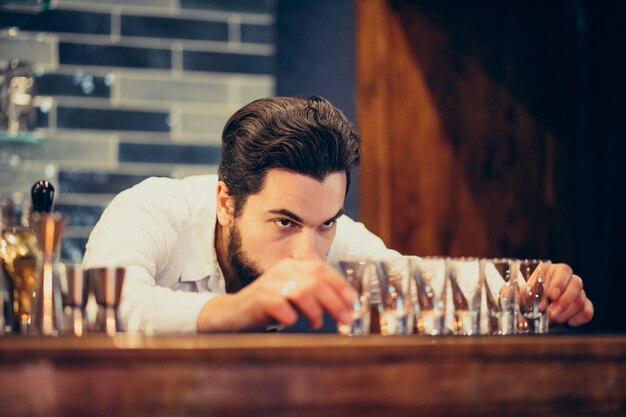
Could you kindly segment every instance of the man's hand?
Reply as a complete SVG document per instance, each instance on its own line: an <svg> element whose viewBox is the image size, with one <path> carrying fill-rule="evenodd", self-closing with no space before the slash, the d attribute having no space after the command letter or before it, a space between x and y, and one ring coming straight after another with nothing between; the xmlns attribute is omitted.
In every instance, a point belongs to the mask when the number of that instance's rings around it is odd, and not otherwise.
<svg viewBox="0 0 626 417"><path fill-rule="evenodd" d="M285 259L269 269L253 282L238 292L215 297L205 305L198 318L198 331L238 331L252 329L261 329L273 323L278 323L288 326L295 324L299 313L306 316L314 329L322 328L323 321L323 312L327 311L339 322L350 324L352 307L356 296L355 292L332 266L320 260L305 260Z"/></svg>
<svg viewBox="0 0 626 417"><path fill-rule="evenodd" d="M594 312L594 308L592 303L586 296L581 278L573 273L572 269L567 264L555 264L551 266L548 294L551 303L548 309L549 318L552 322L559 323L566 323L572 326L577 326L589 322L593 316Z"/></svg>

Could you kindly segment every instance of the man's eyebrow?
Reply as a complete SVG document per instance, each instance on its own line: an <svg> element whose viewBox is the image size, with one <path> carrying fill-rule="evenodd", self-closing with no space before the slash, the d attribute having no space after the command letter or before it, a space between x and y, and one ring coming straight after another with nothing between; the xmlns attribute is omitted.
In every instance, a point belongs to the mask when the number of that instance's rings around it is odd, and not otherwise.
<svg viewBox="0 0 626 417"><path fill-rule="evenodd" d="M340 217L344 214L344 210L342 207L335 215L323 223L327 223L331 221L334 221Z"/></svg>
<svg viewBox="0 0 626 417"><path fill-rule="evenodd" d="M273 210L269 210L269 213L280 215L284 216L298 223L303 223L302 218L289 210L285 209L277 209ZM327 223L335 220L340 217L344 214L344 210L342 207L336 214L329 219L321 223Z"/></svg>
<svg viewBox="0 0 626 417"><path fill-rule="evenodd" d="M274 210L269 210L269 213L280 215L287 217L299 223L303 223L303 221L299 216L292 212L286 209L276 209Z"/></svg>

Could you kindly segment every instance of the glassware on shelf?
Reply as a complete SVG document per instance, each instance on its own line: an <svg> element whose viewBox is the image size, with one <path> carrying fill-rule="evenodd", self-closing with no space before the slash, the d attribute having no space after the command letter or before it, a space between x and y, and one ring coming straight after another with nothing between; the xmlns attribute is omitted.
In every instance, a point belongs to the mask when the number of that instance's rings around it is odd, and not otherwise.
<svg viewBox="0 0 626 417"><path fill-rule="evenodd" d="M36 112L33 104L36 93L36 79L31 65L29 62L15 58L11 58L4 72L4 78L0 98L0 129L6 137L18 137L34 131L36 120Z"/></svg>

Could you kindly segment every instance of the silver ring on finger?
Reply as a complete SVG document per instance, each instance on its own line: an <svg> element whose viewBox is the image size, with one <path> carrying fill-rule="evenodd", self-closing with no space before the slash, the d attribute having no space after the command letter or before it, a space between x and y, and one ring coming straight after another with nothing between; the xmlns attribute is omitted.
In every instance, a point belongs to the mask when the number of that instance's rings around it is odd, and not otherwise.
<svg viewBox="0 0 626 417"><path fill-rule="evenodd" d="M289 297L293 291L297 288L298 284L295 280L288 280L281 288L281 292L280 290L281 295L285 297L285 298L289 298Z"/></svg>

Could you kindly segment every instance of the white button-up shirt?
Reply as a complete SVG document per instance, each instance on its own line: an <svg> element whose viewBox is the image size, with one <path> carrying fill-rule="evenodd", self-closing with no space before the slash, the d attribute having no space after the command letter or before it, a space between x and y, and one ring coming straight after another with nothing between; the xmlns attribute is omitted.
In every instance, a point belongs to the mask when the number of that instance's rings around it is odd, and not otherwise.
<svg viewBox="0 0 626 417"><path fill-rule="evenodd" d="M89 238L83 263L84 268L115 265L127 267L120 306L120 313L125 329L129 331L158 332L197 332L197 318L204 305L211 299L225 292L225 284L215 250L216 198L217 175L192 176L181 180L165 178L150 178L116 196L104 212ZM361 224L344 215L338 219L336 235L328 254L329 260L347 256L375 257L399 254L386 248L382 240L370 232Z"/></svg>

